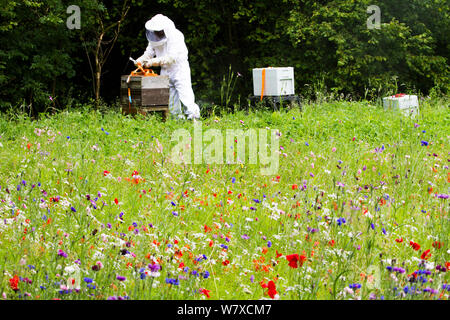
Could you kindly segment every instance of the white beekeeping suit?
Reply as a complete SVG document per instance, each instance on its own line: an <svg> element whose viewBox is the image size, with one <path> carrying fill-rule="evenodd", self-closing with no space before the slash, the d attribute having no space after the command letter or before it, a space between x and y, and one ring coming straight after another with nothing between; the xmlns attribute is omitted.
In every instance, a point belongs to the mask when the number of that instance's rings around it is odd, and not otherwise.
<svg viewBox="0 0 450 320"><path fill-rule="evenodd" d="M181 103L186 107L185 113L189 119L200 118L200 111L199 107L195 102L195 97L192 89L190 69L188 59L188 50L184 41L184 35L177 29L172 21L164 15L158 14L145 24L147 38L149 42L148 46L144 54L139 58L136 61L146 67L157 66L161 66L161 75L168 75L170 80L169 91L170 89L169 109L172 114L179 117L184 118Z"/></svg>

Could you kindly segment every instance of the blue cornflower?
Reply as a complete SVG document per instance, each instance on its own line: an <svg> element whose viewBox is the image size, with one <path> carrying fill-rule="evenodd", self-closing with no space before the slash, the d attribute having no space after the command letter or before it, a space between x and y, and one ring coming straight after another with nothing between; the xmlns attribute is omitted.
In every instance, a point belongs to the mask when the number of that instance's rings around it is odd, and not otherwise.
<svg viewBox="0 0 450 320"><path fill-rule="evenodd" d="M85 277L83 280L87 283L92 283L93 281L93 279L91 278Z"/></svg>
<svg viewBox="0 0 450 320"><path fill-rule="evenodd" d="M203 278L207 279L209 277L210 273L208 271L204 271L203 276Z"/></svg>
<svg viewBox="0 0 450 320"><path fill-rule="evenodd" d="M426 141L422 140L421 143L422 146L427 146L430 144Z"/></svg>
<svg viewBox="0 0 450 320"><path fill-rule="evenodd" d="M232 177L232 183L235 183L236 180L235 177Z"/></svg>
<svg viewBox="0 0 450 320"><path fill-rule="evenodd" d="M170 278L166 278L166 283L169 284L175 285L179 285L179 280L177 279Z"/></svg>
<svg viewBox="0 0 450 320"><path fill-rule="evenodd" d="M76 212L77 212L75 208L72 206L71 207L71 211Z"/></svg>

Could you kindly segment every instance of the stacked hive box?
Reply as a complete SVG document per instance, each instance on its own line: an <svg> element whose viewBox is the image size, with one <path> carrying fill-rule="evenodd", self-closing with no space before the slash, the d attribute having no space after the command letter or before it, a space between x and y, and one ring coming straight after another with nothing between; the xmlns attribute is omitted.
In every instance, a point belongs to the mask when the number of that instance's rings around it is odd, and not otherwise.
<svg viewBox="0 0 450 320"><path fill-rule="evenodd" d="M145 114L150 111L162 111L165 121L169 115L169 80L168 76L121 76L121 100L122 112L125 114L137 114L135 113ZM128 90L128 89L130 89L130 95Z"/></svg>
<svg viewBox="0 0 450 320"><path fill-rule="evenodd" d="M397 110L401 111L404 115L415 117L419 111L418 97L415 95L398 94L393 96L383 98L383 105L385 109L390 109Z"/></svg>

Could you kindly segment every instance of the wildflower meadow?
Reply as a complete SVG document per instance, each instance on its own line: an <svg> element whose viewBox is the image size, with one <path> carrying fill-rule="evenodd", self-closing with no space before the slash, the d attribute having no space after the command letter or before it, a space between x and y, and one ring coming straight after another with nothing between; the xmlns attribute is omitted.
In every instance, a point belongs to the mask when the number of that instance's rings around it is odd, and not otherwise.
<svg viewBox="0 0 450 320"><path fill-rule="evenodd" d="M45 300L50 299L75 300L174 300L260 300L339 300L343 299L448 300L450 292L449 204L450 182L450 117L448 100L421 99L419 115L413 118L383 108L376 103L339 101L315 103L273 111L253 109L201 119L202 132L213 129L224 134L229 129L276 131L278 166L276 172L261 175L262 162L251 163L247 158L221 163L175 161L172 151L177 142L172 139L173 132L181 129L193 134L194 122L171 119L163 123L157 115L131 117L114 110L103 113L88 108L64 111L33 120L22 114L0 118L0 263L1 267L0 290L3 299ZM234 149L239 141L234 138L234 145L222 147ZM207 149L210 143L204 140L201 149ZM196 146L187 144L186 150L192 151Z"/></svg>

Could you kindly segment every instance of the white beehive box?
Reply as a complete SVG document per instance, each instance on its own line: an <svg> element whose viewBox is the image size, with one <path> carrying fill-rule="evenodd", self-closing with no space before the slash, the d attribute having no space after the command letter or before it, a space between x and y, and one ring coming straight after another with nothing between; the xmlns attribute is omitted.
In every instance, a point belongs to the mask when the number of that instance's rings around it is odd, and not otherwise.
<svg viewBox="0 0 450 320"><path fill-rule="evenodd" d="M290 95L294 95L294 67L284 67L274 68L270 67L270 68L259 68L253 69L253 87L255 96L261 96L262 90L262 85L263 69L265 70L265 78L264 85L263 96L275 96Z"/></svg>
<svg viewBox="0 0 450 320"><path fill-rule="evenodd" d="M385 109L399 110L405 115L410 115L414 117L419 113L419 109L418 98L416 95L410 95L398 94L393 96L383 98L383 105Z"/></svg>

